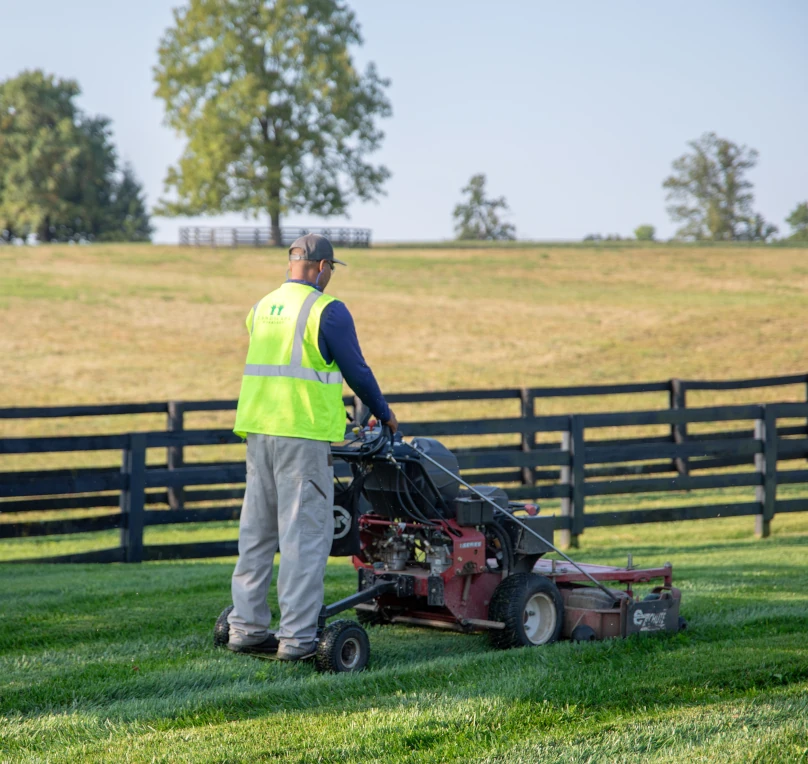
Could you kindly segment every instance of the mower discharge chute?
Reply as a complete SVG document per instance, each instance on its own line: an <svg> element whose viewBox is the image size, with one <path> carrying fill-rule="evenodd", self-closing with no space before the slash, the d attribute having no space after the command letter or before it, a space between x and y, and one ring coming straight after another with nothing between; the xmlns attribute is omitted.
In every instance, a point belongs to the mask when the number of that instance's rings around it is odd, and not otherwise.
<svg viewBox="0 0 808 764"><path fill-rule="evenodd" d="M332 555L350 556L358 573L358 593L322 609L316 667L324 671L359 671L367 664L370 643L361 625L404 624L467 632L487 630L491 644L498 648L545 645L562 638L584 641L641 633L682 630L687 625L679 615L680 591L672 586L671 564L653 570L577 564L553 544L554 517L538 515L536 505L510 502L503 488L469 484L460 477L457 458L435 439L391 437L386 427L353 428L344 444L332 446L333 456L349 464L352 480L335 493L335 533ZM662 580L642 601L634 597L632 584ZM342 619L326 626L326 618L354 607L360 624ZM217 644L226 641L226 612L219 618ZM563 561L541 559L550 550L562 555ZM608 588L604 582L623 584L623 589Z"/></svg>

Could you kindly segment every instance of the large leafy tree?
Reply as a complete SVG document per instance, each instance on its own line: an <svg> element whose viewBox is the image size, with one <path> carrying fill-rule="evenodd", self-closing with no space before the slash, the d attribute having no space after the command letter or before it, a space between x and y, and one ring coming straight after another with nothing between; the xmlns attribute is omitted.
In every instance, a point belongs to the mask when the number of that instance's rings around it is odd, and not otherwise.
<svg viewBox="0 0 808 764"><path fill-rule="evenodd" d="M673 220L684 223L677 233L679 237L700 240L768 239L778 229L766 223L760 215L752 211L752 185L745 174L757 164L758 151L740 146L711 132L689 143L691 151L673 161L673 174L663 182L663 187L668 190L669 212Z"/></svg>
<svg viewBox="0 0 808 764"><path fill-rule="evenodd" d="M486 198L486 178L484 174L475 174L461 192L467 197L455 206L453 213L456 234L459 240L513 240L516 235L515 228L511 223L503 222L500 218L501 213L506 213L509 209L504 197Z"/></svg>
<svg viewBox="0 0 808 764"><path fill-rule="evenodd" d="M70 219L77 213L72 201L78 181L76 166L85 141L77 121L77 111L73 101L79 92L77 84L69 80L57 80L38 71L31 71L0 83L0 210L0 214L7 228L19 233L31 231L37 232L41 240L48 241L53 238L53 227L60 221Z"/></svg>
<svg viewBox="0 0 808 764"><path fill-rule="evenodd" d="M376 119L392 113L383 89L390 83L379 77L372 63L362 75L355 67L349 48L363 44L355 16L342 1L330 0L193 0L174 12L174 23L161 40L155 72L156 94L165 101L168 123L187 138L187 147L177 166L169 169L165 185L174 198L162 202L159 215L190 215L236 211L269 214L274 242L279 245L281 216L294 210L325 216L344 214L352 199L369 200L377 196L389 174L387 168L369 163L365 157L379 147L383 136Z"/></svg>
<svg viewBox="0 0 808 764"><path fill-rule="evenodd" d="M38 71L27 71L0 84L0 225L4 238L26 237L35 232L39 241L93 240L99 238L125 238L125 217L115 202L126 185L137 182L130 170L118 171L115 150L111 142L109 121L102 117L89 117L81 112L74 101L81 91L75 81L58 79ZM150 237L151 229L146 209L142 207L139 211L141 218L138 228Z"/></svg>
<svg viewBox="0 0 808 764"><path fill-rule="evenodd" d="M802 202L796 206L789 216L786 221L792 229L789 239L797 241L808 241L808 202Z"/></svg>

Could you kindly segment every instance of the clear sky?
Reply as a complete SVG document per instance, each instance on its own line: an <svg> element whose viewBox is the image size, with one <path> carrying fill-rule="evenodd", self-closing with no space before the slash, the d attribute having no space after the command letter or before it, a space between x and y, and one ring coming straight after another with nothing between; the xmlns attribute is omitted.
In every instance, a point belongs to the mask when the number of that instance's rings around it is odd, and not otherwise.
<svg viewBox="0 0 808 764"><path fill-rule="evenodd" d="M378 203L353 205L349 218L332 219L330 224L372 227L375 240L433 240L453 237L451 212L471 174L485 172L490 193L507 197L519 238L578 239L592 232L630 234L639 223L652 223L663 238L673 234L661 184L688 141L708 131L760 150L759 165L750 175L755 185L756 209L786 232L785 217L808 193L808 2L804 0L681 0L675 3L587 0L559 3L540 0L352 0L366 43L356 54L358 62L375 61L381 75L391 78L392 118L382 121L387 137L376 157L394 173ZM0 0L0 80L31 67L78 80L83 91L79 104L86 112L110 116L120 157L132 162L152 204L160 196L167 167L179 158L183 140L162 124L162 103L153 97L156 48L179 0L36 0ZM156 219L156 242L175 242L184 219ZM240 214L198 220L199 224L245 224ZM289 225L316 224L321 221L299 213L282 221Z"/></svg>

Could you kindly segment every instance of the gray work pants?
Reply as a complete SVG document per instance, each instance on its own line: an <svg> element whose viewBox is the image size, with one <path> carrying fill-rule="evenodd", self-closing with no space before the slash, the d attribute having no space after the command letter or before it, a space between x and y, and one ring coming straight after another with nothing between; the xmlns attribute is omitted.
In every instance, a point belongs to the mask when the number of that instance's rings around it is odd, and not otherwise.
<svg viewBox="0 0 808 764"><path fill-rule="evenodd" d="M280 619L276 635L285 644L299 646L313 642L316 636L318 616L323 603L325 569L333 538L333 471L329 442L256 434L248 434L247 439L247 482L240 520L238 545L239 557L232 578L232 598L234 607L229 616L229 639L233 644L247 645L256 644L267 637L271 619L267 598L272 577L274 557L279 549L281 556L277 585Z"/></svg>

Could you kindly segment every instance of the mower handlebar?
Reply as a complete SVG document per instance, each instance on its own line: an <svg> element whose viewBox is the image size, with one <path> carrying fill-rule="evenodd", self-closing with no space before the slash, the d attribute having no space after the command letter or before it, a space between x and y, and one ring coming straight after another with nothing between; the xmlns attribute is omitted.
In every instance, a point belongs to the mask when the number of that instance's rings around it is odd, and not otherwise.
<svg viewBox="0 0 808 764"><path fill-rule="evenodd" d="M393 435L391 429L386 425L380 423L379 434L371 440L365 441L363 437L357 433L358 437L346 445L342 446L338 445L332 445L332 452L342 458L367 458L375 456L382 452L388 444L392 445L393 441ZM378 428L374 427L369 432L373 432Z"/></svg>

